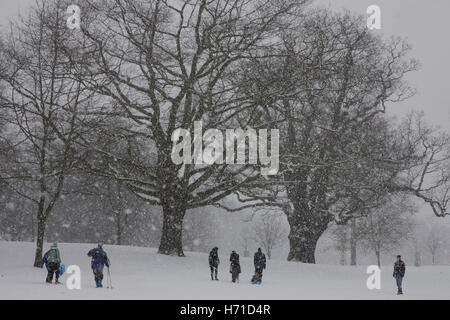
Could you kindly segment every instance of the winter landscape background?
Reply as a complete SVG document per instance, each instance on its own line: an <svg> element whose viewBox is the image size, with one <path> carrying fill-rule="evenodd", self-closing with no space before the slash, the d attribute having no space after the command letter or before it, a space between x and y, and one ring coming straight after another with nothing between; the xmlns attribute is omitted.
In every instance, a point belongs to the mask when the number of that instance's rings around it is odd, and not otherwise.
<svg viewBox="0 0 450 320"><path fill-rule="evenodd" d="M127 38L124 48L131 60L126 60L114 44L99 53L95 44L111 35L110 25L95 24L102 11L91 10L84 18L91 24L90 33L67 31L65 9L71 3L89 6L75 1L44 1L42 17L25 15L35 0L2 0L0 16L1 36L0 199L0 298L148 299L391 299L396 289L391 274L395 256L400 253L407 265L404 299L450 299L450 267L450 222L446 205L450 197L450 101L449 94L450 51L446 13L450 8L448 1L379 1L337 0L297 1L296 20L287 15L261 32L262 19L257 13L254 21L242 19L242 25L266 39L283 38L282 45L255 46L246 32L241 40L249 46L245 49L215 38L220 45L205 48L224 59L230 69L217 84L211 80L195 80L195 94L181 97L183 107L175 112L174 127L194 124L184 118L191 110L186 101L193 100L194 110L210 97L199 89L211 84L222 96L205 104L215 110L241 110L237 116L225 119L208 108L200 118L221 129L235 126L280 129L280 172L272 178L258 176L259 165L242 169L226 166L215 170L199 169L205 176L201 184L179 178L187 172L169 162L165 143L159 142L147 103L154 103L146 73L120 63L134 65L146 47ZM190 61L195 52L188 40L195 42L195 24L191 24L181 45L185 57L174 56L158 47L154 69L162 73L157 94L162 104L158 120L164 130L161 140L170 139L170 130L166 128L178 89L189 83L172 64ZM71 292L64 287L43 287L44 271L37 267L41 257L39 234L44 253L52 242L59 242L63 263L81 266L83 290ZM87 251L101 240L112 262L114 291L94 292ZM253 273L252 257L259 246L269 258L261 288L247 284ZM230 283L228 256L233 249L240 253L243 272L238 289ZM382 265L382 290L368 290L366 286L366 265ZM373 3L381 7L382 30L365 30L366 8ZM217 245L221 260L218 283L210 282L207 253ZM62 91L44 85L46 93L27 94L39 81L37 69L59 85ZM115 16L128 22L138 17L139 10L126 0L116 2L119 8L128 8L131 17ZM279 27L285 23L290 26L299 23L299 31L280 35ZM239 34L241 25L227 24L216 32L226 38L229 27ZM46 103L51 92L57 97L43 113L33 102ZM131 23L122 35L141 36L139 28ZM26 33L39 25L45 30L40 43L37 34ZM344 97L337 118L331 117L341 93ZM350 73L350 89L341 90L346 70ZM268 16L289 3L280 1L279 7L263 8ZM236 51L252 56L226 62ZM80 43L85 46L84 59L76 60ZM55 64L49 58L59 45L61 50ZM210 71L212 76L224 65L219 61ZM35 146L45 142L46 130L51 131L47 146ZM317 63L321 46L328 48ZM63 15L51 23L52 12ZM305 12L312 12L315 19L306 20ZM304 168L313 168L311 174L302 176ZM272 58L259 59L260 50ZM52 65L60 77L52 79ZM159 42L170 37L161 31ZM402 39L390 43L390 36L398 36ZM178 9L184 1L172 1ZM126 96L115 95L121 87ZM38 166L44 158L48 168ZM35 150L48 151L44 157ZM25 16L22 22L18 17L19 11ZM294 144L289 125L294 128ZM192 3L194 14L200 8ZM46 179L43 193L41 177ZM356 50L348 57L346 50ZM314 129L307 128L314 119Z"/></svg>

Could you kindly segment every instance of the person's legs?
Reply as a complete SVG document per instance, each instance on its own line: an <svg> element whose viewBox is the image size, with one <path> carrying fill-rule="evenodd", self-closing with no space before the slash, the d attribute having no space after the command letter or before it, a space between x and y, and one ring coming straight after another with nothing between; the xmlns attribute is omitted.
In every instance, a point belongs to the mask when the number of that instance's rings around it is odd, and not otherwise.
<svg viewBox="0 0 450 320"><path fill-rule="evenodd" d="M103 273L103 269L104 268L100 267L96 269L97 277L95 278L97 278L96 282L98 287L102 287Z"/></svg>
<svg viewBox="0 0 450 320"><path fill-rule="evenodd" d="M94 278L97 288L98 286L98 279L97 270L95 269L91 269L93 270Z"/></svg>
<svg viewBox="0 0 450 320"><path fill-rule="evenodd" d="M58 263L55 267L55 283L59 283L60 270L60 266Z"/></svg>
<svg viewBox="0 0 450 320"><path fill-rule="evenodd" d="M103 285L101 284L103 276L101 270L97 268L96 268L94 269L93 270L96 286L96 287L100 287Z"/></svg>
<svg viewBox="0 0 450 320"><path fill-rule="evenodd" d="M215 275L215 280L218 280L218 267L216 267L218 266L214 267Z"/></svg>
<svg viewBox="0 0 450 320"><path fill-rule="evenodd" d="M401 294L402 294L402 281L403 277L401 275L397 275L396 277L396 281L398 289L398 293Z"/></svg>
<svg viewBox="0 0 450 320"><path fill-rule="evenodd" d="M214 280L214 267L212 266L210 266L211 278L211 280Z"/></svg>
<svg viewBox="0 0 450 320"><path fill-rule="evenodd" d="M239 282L239 273L237 271L233 271L233 282Z"/></svg>
<svg viewBox="0 0 450 320"><path fill-rule="evenodd" d="M53 278L53 272L51 267L50 264L46 264L47 274L46 281L47 283L51 283Z"/></svg>
<svg viewBox="0 0 450 320"><path fill-rule="evenodd" d="M47 280L48 283L51 283L53 279L53 275L57 272L58 268L58 264L52 263L48 263L47 268L48 271ZM59 273L58 274L59 276Z"/></svg>
<svg viewBox="0 0 450 320"><path fill-rule="evenodd" d="M262 280L262 268L258 267L256 267L255 272L257 274L260 281Z"/></svg>

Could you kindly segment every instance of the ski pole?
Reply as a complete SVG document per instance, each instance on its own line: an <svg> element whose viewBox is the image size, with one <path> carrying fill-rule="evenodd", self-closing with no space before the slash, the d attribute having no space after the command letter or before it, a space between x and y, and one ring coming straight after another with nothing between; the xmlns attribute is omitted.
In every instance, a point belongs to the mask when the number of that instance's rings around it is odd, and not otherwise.
<svg viewBox="0 0 450 320"><path fill-rule="evenodd" d="M108 274L109 286L111 289L113 288L112 283L110 272L109 266L107 269L108 270Z"/></svg>
<svg viewBox="0 0 450 320"><path fill-rule="evenodd" d="M110 287L110 283L109 285L110 281L109 268L107 268L107 272L108 271L106 275L107 287L108 289Z"/></svg>

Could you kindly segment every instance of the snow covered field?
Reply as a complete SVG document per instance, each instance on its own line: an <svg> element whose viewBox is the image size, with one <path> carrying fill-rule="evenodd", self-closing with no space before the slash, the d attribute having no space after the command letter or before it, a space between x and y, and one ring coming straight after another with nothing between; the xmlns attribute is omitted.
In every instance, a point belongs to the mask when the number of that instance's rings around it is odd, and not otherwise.
<svg viewBox="0 0 450 320"><path fill-rule="evenodd" d="M349 267L326 265L311 265L282 261L268 261L262 286L248 284L253 271L252 259L241 257L242 272L239 285L231 283L229 270L228 255L221 253L221 264L219 268L219 282L210 280L207 255L203 254L187 252L187 257L181 258L158 255L155 249L133 247L104 245L112 263L111 272L114 289L95 289L87 251L95 245L87 244L59 244L63 262L67 266L73 264L79 265L81 269L82 283L82 290L68 290L65 285L44 284L46 270L32 267L34 243L0 242L0 299L447 299L450 299L450 266L429 266L417 268L407 266L406 278L404 284L405 295L397 297L391 267L382 267L381 290L367 290L366 285L366 266ZM62 278L63 284L67 278L66 273Z"/></svg>

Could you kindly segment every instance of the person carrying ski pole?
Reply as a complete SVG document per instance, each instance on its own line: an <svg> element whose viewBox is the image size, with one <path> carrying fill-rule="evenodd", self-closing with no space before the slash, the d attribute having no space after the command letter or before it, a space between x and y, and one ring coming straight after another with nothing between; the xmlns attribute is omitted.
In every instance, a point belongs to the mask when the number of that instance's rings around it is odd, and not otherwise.
<svg viewBox="0 0 450 320"><path fill-rule="evenodd" d="M217 274L218 276L218 266L220 262L218 254L218 248L216 247L214 247L211 251L209 255L209 264L211 272L211 280L219 280Z"/></svg>
<svg viewBox="0 0 450 320"><path fill-rule="evenodd" d="M61 258L60 253L57 246L57 242L53 243L50 249L45 253L42 261L45 265L48 272L47 275L46 279L46 283L52 283L54 273L55 275L55 284L59 284L60 266L61 262Z"/></svg>
<svg viewBox="0 0 450 320"><path fill-rule="evenodd" d="M88 253L88 257L92 257L91 266L92 269L94 274L96 286L98 288L102 288L103 272L103 271L105 264L108 269L110 265L110 262L105 251L103 249L103 243L100 242L97 248L91 249Z"/></svg>

